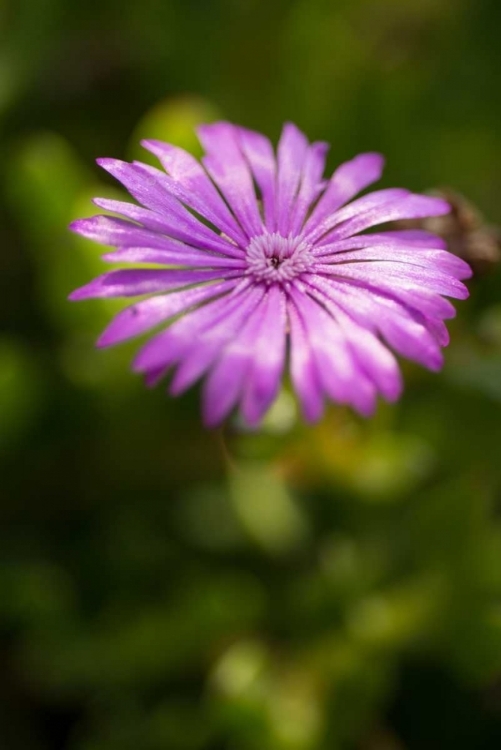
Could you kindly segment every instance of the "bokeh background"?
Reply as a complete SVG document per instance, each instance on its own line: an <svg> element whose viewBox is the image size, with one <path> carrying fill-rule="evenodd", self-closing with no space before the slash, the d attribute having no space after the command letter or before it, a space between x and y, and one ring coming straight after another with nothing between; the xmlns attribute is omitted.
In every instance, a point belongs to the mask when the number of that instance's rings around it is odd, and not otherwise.
<svg viewBox="0 0 501 750"><path fill-rule="evenodd" d="M101 271L100 248L67 232L69 220L92 214L92 195L121 196L120 189L94 166L95 157L146 158L137 145L141 136L162 138L199 153L193 130L197 123L222 117L265 132L276 141L283 121L291 118L313 138L332 142L329 168L363 150L383 150L389 161L383 185L401 185L420 191L448 185L478 205L489 223L500 222L501 190L500 3L496 0L167 0L74 2L70 0L2 0L0 63L0 321L0 748L9 750L493 750L501 745L501 283L494 230L482 228L469 214L454 246L477 264L469 301L461 304L443 372L437 375L405 363L406 393L397 407L382 404L371 422L334 407L314 429L301 426L291 394L285 391L257 435L232 422L221 433L201 428L197 390L176 401L166 398L163 388L148 392L128 368L136 343L98 352L92 343L119 304L106 301L68 304L67 293Z"/></svg>

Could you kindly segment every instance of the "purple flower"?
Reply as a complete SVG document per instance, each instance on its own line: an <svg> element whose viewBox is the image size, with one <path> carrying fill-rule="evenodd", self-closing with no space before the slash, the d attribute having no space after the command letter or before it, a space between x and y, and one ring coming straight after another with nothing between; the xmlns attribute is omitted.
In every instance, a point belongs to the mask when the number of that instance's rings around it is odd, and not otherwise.
<svg viewBox="0 0 501 750"><path fill-rule="evenodd" d="M159 141L144 141L142 145L157 157L165 171L137 162L102 159L97 162L124 185L139 205L108 199L94 199L97 206L125 218L100 215L72 223L73 231L116 249L103 259L133 266L104 274L70 295L75 300L97 297L144 297L116 316L97 342L99 346L110 346L163 325L138 353L133 368L145 374L147 384L153 385L175 367L169 391L177 396L204 375L203 409L206 425L217 425L236 405L247 424L257 425L276 397L286 367L307 421L320 419L326 398L352 407L365 416L373 413L378 393L391 402L400 396L402 385L398 364L390 348L434 371L442 366L441 348L449 342L444 320L455 315L454 307L442 295L464 300L469 294L460 280L471 276L469 265L445 250L444 241L425 231L364 231L390 221L448 214L450 206L442 199L418 195L403 189L382 189L351 200L382 175L383 157L375 153L364 153L341 165L329 180L323 180L327 143L310 143L292 123L284 126L276 156L267 137L225 122L201 126L198 133L206 154L201 163L182 149Z"/></svg>

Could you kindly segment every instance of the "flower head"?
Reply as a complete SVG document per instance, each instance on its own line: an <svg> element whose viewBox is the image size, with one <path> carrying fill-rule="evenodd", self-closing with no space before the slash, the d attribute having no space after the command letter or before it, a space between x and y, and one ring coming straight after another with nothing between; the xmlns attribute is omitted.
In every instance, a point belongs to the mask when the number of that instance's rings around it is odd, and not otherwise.
<svg viewBox="0 0 501 750"><path fill-rule="evenodd" d="M203 410L206 424L216 425L236 406L248 424L257 425L276 397L286 367L307 421L320 418L326 398L352 407L365 416L373 413L378 393L391 402L399 397L402 387L399 367L392 350L435 371L443 365L441 349L449 340L443 320L454 316L454 308L443 296L463 299L469 295L461 280L471 275L468 264L446 251L442 239L420 230L374 232L373 228L390 221L435 216L449 212L449 205L442 199L418 195L403 189L382 189L351 200L381 175L384 159L377 153L364 153L341 165L329 180L323 179L327 144L309 142L293 124L285 124L276 155L267 137L225 122L200 127L199 136L206 153L201 164L183 149L157 141L143 141L143 146L159 158L162 170L137 162L102 159L97 162L123 184L138 204L95 198L96 205L123 218L102 215L73 222L73 231L116 249L103 259L133 266L104 274L71 294L73 300L95 297L144 297L118 314L101 336L97 345L110 346L161 326L135 357L134 369L145 374L148 385L157 383L173 368L170 391L178 395L204 375Z"/></svg>

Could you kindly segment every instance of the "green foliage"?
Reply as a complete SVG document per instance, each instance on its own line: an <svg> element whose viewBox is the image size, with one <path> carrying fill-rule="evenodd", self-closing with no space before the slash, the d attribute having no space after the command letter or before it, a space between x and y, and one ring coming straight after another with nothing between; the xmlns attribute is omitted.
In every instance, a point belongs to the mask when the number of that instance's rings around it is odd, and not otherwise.
<svg viewBox="0 0 501 750"><path fill-rule="evenodd" d="M200 153L193 131L196 124L224 117L265 131L275 140L284 119L293 119L313 137L332 142L331 166L361 150L382 149L389 160L386 182L421 190L449 184L476 202L494 222L500 221L501 163L498 32L501 8L489 0L276 0L144 0L139 4L106 0L97 6L60 0L8 0L0 6L3 40L0 61L2 272L0 359L1 548L0 589L0 747L10 750L488 750L501 745L501 291L500 266L471 280L472 296L453 323L445 370L437 376L405 364L406 391L399 405L381 405L375 418L366 422L333 407L316 428L303 427L287 387L257 434L234 422L218 433L201 428L197 392L172 401L160 389L148 392L128 368L135 343L109 351L94 351L93 341L120 303L102 300L72 305L66 295L100 271L99 247L66 231L70 220L93 213L92 196L122 197L120 188L92 166L96 156L150 159L138 140L159 137Z"/></svg>

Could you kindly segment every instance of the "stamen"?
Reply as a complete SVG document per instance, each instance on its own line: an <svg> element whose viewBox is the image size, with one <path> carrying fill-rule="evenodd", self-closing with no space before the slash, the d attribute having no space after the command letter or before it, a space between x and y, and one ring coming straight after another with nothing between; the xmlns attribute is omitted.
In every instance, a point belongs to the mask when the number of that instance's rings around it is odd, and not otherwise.
<svg viewBox="0 0 501 750"><path fill-rule="evenodd" d="M256 280L268 283L286 283L307 270L314 259L310 252L310 246L304 240L294 237L284 237L277 233L261 235L252 239L247 249L247 255L248 271Z"/></svg>

